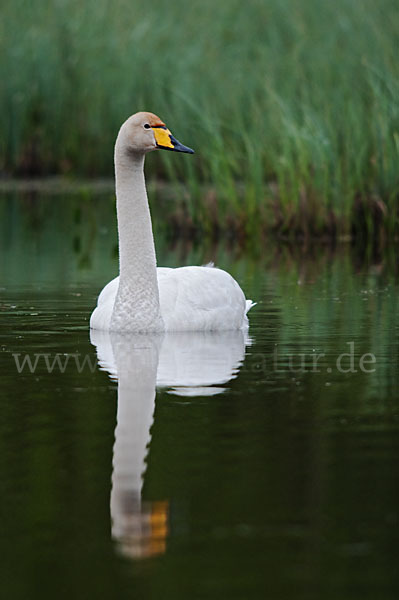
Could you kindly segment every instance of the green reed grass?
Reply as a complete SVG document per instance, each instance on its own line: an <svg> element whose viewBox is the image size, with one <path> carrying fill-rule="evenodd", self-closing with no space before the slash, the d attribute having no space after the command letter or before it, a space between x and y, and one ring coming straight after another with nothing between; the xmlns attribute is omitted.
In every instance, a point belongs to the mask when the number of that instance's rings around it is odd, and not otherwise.
<svg viewBox="0 0 399 600"><path fill-rule="evenodd" d="M338 0L329 3L318 0L231 0L213 1L151 0L144 4L138 0L62 0L34 3L28 0L2 0L0 28L0 170L7 174L36 174L65 173L89 176L112 175L113 142L121 122L131 113L144 108L160 115L180 140L196 149L194 157L159 153L148 158L147 173L156 179L187 182L191 196L179 199L194 220L205 228L234 227L248 232L262 226L288 237L298 234L348 234L356 225L372 236L379 227L393 236L398 236L399 156L399 13L396 0Z"/></svg>

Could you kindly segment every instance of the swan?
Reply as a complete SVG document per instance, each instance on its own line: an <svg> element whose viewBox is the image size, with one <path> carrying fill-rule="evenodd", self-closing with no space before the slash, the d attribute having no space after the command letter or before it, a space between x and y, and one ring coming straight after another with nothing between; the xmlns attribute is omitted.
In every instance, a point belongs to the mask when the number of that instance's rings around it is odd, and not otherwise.
<svg viewBox="0 0 399 600"><path fill-rule="evenodd" d="M145 184L144 169L145 154L153 150L160 149L191 154L195 151L176 140L160 118L149 112L138 112L127 119L122 125L117 136L114 153L119 247L119 276L107 284L101 292L90 320L90 329L108 331L138 333L151 333L169 331L211 331L234 330L248 327L247 313L254 304L251 300L246 300L243 291L230 274L211 265L203 266L188 266L177 268L157 268L151 219Z"/></svg>

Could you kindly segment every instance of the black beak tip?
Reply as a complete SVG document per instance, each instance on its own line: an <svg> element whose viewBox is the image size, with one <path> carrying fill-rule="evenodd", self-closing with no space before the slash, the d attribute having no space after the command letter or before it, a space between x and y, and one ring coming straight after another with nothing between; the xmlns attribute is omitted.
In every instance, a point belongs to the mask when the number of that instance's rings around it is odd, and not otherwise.
<svg viewBox="0 0 399 600"><path fill-rule="evenodd" d="M194 150L186 146L185 146L175 138L172 136L170 136L171 141L174 147L173 148L174 151L185 153L194 154Z"/></svg>

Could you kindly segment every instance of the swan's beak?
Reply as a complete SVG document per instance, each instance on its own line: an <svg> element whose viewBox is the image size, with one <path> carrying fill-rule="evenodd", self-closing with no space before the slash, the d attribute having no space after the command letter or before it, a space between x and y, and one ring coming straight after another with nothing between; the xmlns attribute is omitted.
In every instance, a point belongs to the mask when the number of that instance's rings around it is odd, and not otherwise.
<svg viewBox="0 0 399 600"><path fill-rule="evenodd" d="M170 131L164 126L154 126L152 127L157 145L158 148L172 151L188 153L193 154L194 150L181 144L178 140L174 138Z"/></svg>

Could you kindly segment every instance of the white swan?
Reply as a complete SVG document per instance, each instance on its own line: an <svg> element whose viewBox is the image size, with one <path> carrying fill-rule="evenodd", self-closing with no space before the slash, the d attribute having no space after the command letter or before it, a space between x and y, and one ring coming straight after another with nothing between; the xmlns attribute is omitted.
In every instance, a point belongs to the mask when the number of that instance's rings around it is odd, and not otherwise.
<svg viewBox="0 0 399 600"><path fill-rule="evenodd" d="M253 304L250 300L246 300L243 292L237 282L225 271L208 266L193 266L177 268L157 268L152 228L144 177L144 159L147 152L160 148L179 152L194 153L191 149L184 146L174 138L163 122L154 113L140 112L127 119L120 129L115 146L115 163L120 275L105 286L99 296L97 306L91 316L90 327L97 330L128 332L194 331L237 330L247 326L248 320L246 314Z"/></svg>

